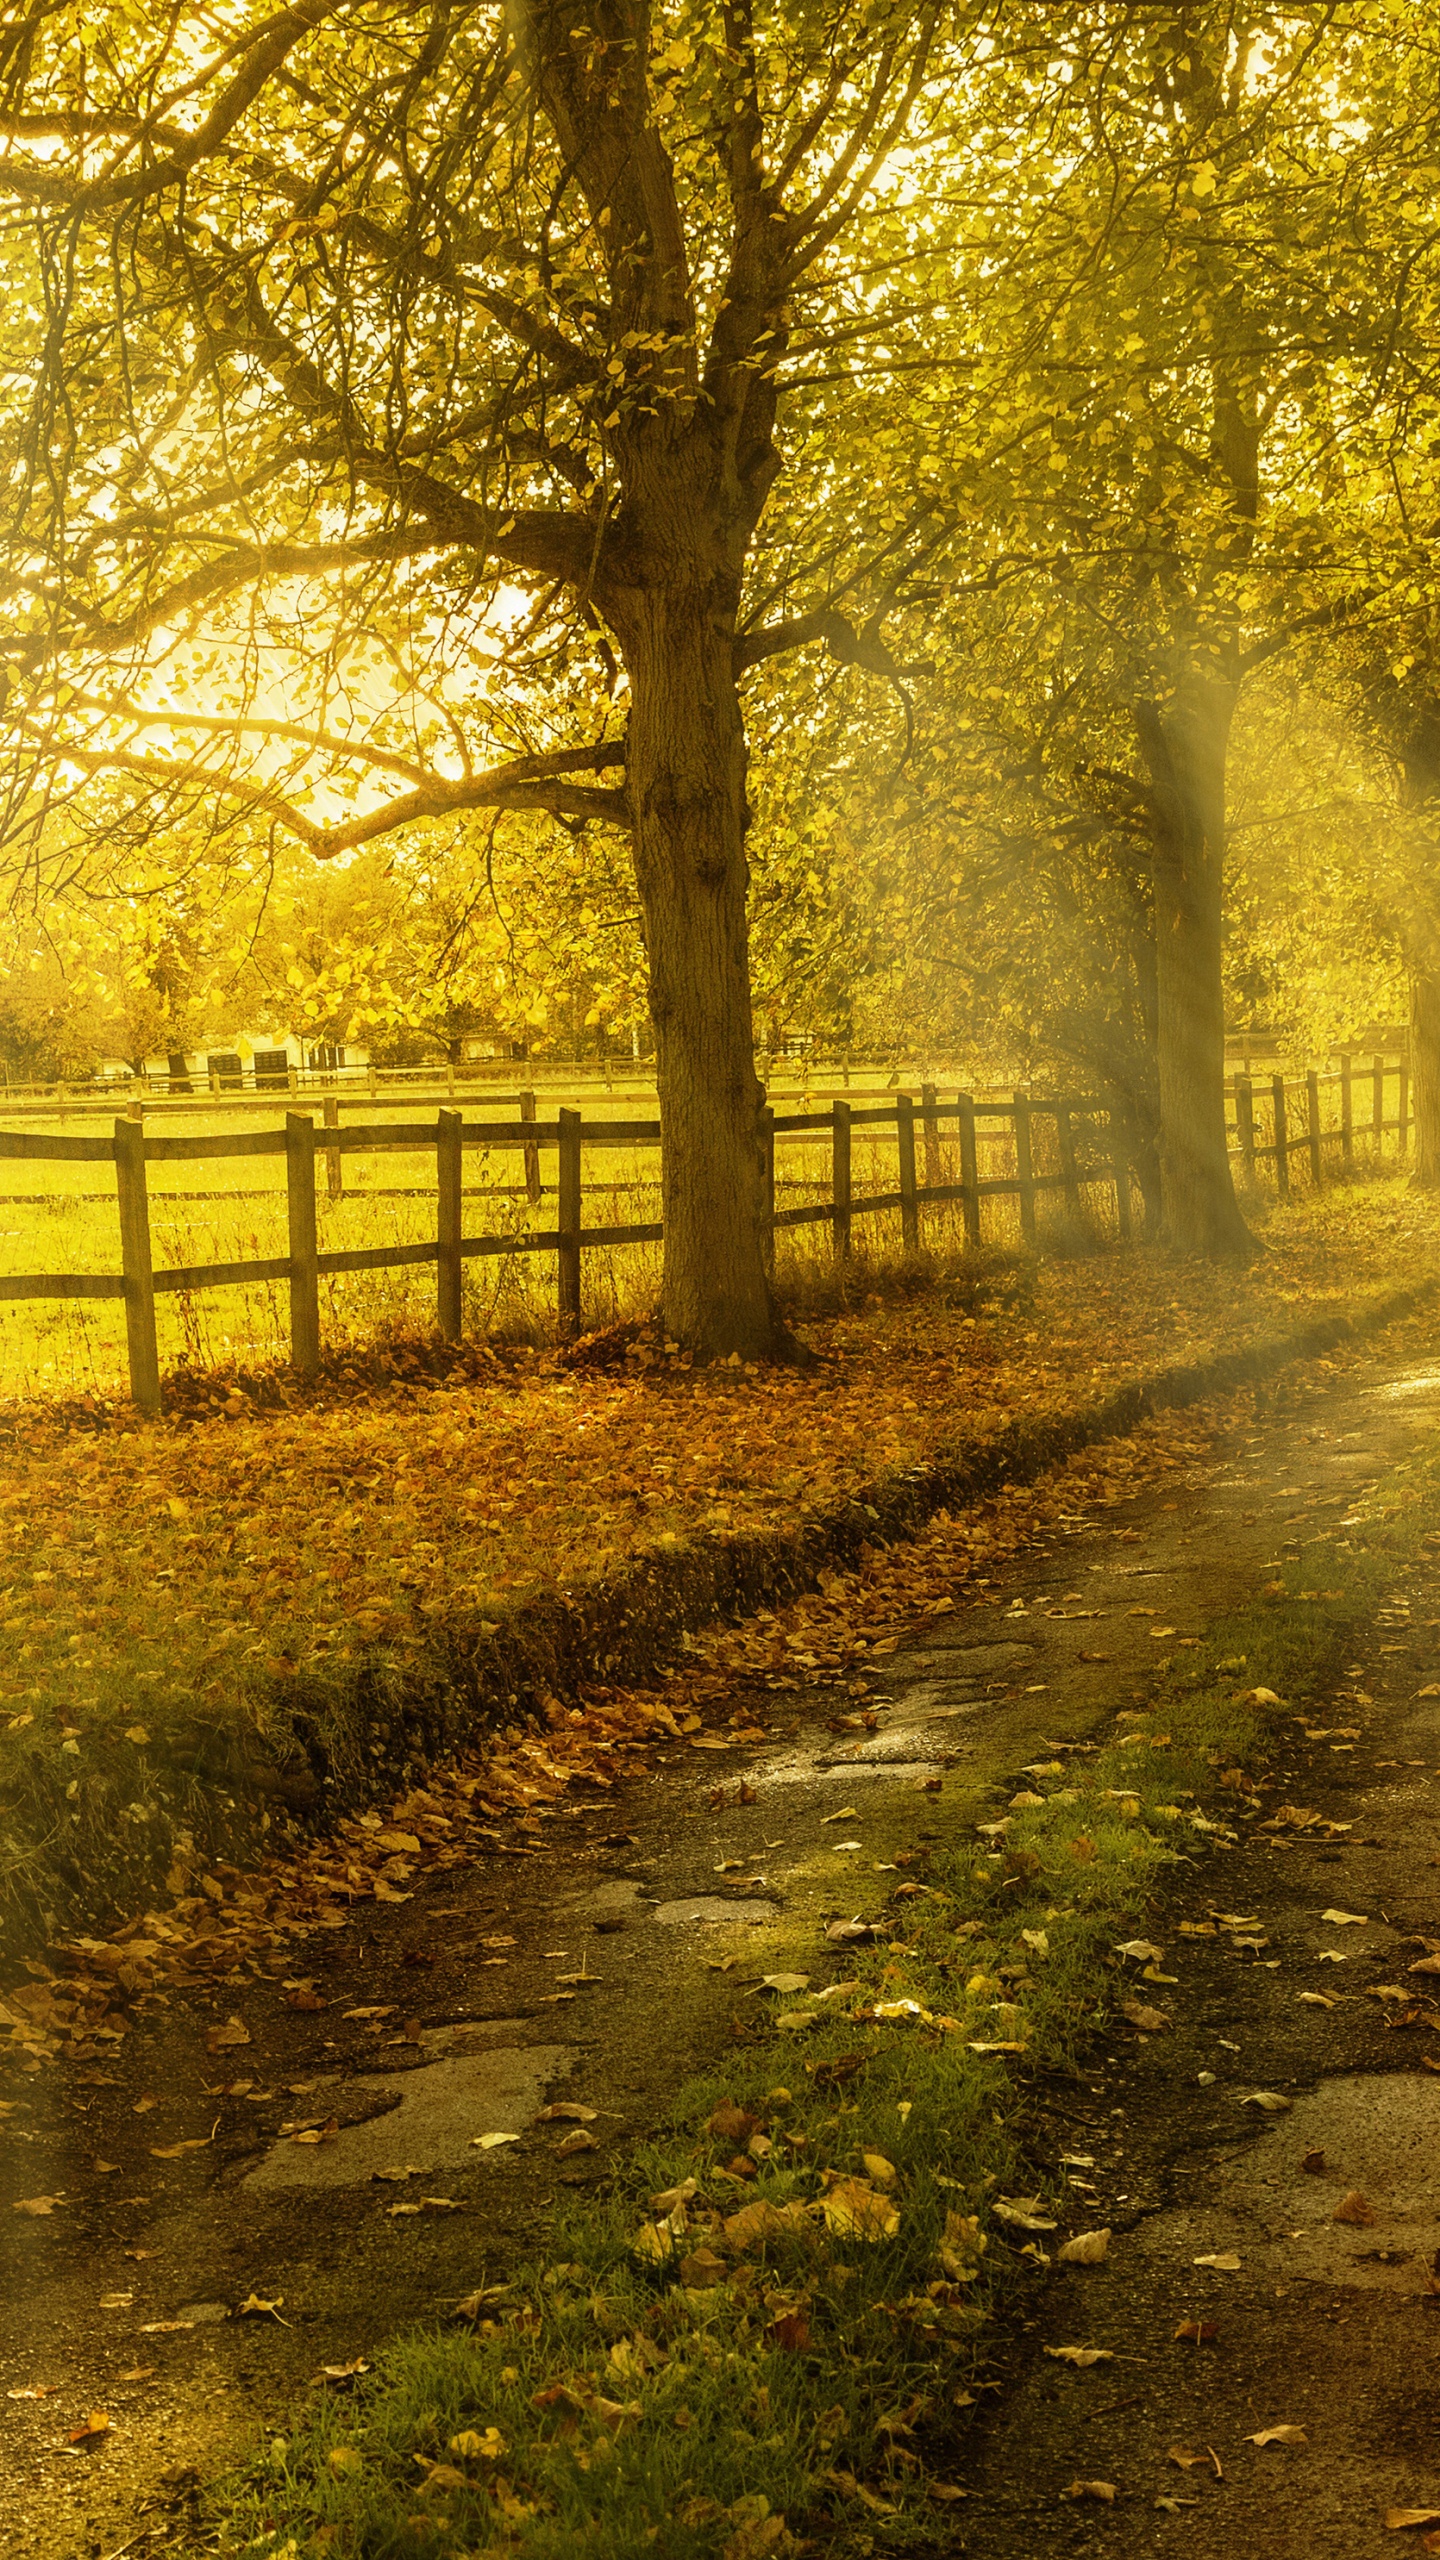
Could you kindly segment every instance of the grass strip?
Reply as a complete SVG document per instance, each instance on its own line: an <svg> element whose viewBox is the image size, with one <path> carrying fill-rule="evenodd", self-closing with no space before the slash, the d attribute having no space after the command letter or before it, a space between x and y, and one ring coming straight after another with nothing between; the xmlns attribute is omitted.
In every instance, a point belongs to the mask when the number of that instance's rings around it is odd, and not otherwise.
<svg viewBox="0 0 1440 2560"><path fill-rule="evenodd" d="M1253 1816L1268 1727L1331 1678L1354 1626L1427 1516L1413 1510L1373 1553L1309 1550L1306 1593L1287 1586L1212 1627L1200 1668L1171 1673L1159 1704L1124 1718L1118 1739L1027 1770L1011 1803L981 1835L897 1859L862 1938L822 1949L835 1981L778 1991L779 2019L743 2028L723 2067L681 2092L669 2123L628 2150L607 2193L580 2201L557 2223L551 2255L475 2288L447 2329L400 2339L350 2393L321 2390L257 2466L228 2486L218 2520L220 2547L285 2560L406 2560L446 2551L529 2560L781 2560L802 2550L920 2552L953 2534L966 2413L975 2403L987 2321L1047 2267L1071 2217L1069 2195L1040 2192L1024 2151L1027 2079L1076 2066L1106 2014L1134 1999L1164 2000L1114 1949L1177 1861L1219 1856L1239 1835L1207 1801Z"/></svg>

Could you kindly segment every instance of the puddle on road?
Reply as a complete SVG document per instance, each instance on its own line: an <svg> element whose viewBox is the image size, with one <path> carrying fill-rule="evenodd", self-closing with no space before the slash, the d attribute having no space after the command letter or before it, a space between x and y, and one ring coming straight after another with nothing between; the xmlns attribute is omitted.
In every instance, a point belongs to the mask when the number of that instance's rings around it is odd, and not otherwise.
<svg viewBox="0 0 1440 2560"><path fill-rule="evenodd" d="M769 1900L749 1900L700 1896L665 1902L654 1908L653 1919L662 1926L703 1925L759 1926L779 1918L779 1905Z"/></svg>
<svg viewBox="0 0 1440 2560"><path fill-rule="evenodd" d="M961 1641L958 1635L954 1638L933 1635L925 1640L925 1654L942 1652L948 1657L946 1668L951 1676L962 1677L968 1672L982 1675L1005 1668L1022 1661L1033 1660L1041 1640L1001 1640L978 1644ZM925 1676L935 1677L938 1667L932 1661L925 1664ZM888 1676L895 1669L892 1661L878 1666Z"/></svg>
<svg viewBox="0 0 1440 2560"><path fill-rule="evenodd" d="M282 2139L243 2181L247 2191L343 2188L367 2181L379 2170L409 2167L425 2173L475 2164L486 2156L473 2147L476 2136L491 2132L523 2133L544 2103L549 2084L570 2070L578 2056L572 2047L539 2045L450 2058L405 2075L398 2105L315 2146ZM393 2097L395 2080L358 2079L318 2083L309 2100L314 2113L323 2117L328 2090Z"/></svg>

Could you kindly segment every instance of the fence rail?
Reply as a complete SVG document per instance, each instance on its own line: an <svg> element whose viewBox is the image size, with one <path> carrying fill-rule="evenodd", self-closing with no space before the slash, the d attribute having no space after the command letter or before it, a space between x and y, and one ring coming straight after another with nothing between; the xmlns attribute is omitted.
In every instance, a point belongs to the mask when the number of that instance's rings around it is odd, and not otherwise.
<svg viewBox="0 0 1440 2560"><path fill-rule="evenodd" d="M134 1103L106 1137L0 1131L0 1160L115 1165L120 1271L0 1275L0 1300L123 1300L132 1400L148 1416L161 1410L156 1298L273 1280L288 1283L291 1361L301 1377L314 1377L321 1361L320 1280L329 1275L435 1265L437 1326L446 1340L461 1333L464 1262L478 1257L553 1254L560 1324L572 1333L581 1325L583 1251L660 1241L660 1221L583 1224L583 1150L658 1148L659 1118L587 1118L570 1107L542 1120L528 1092L513 1119L473 1119L442 1107L434 1120L340 1122L337 1096L326 1096L322 1122L292 1111L281 1128L170 1135L145 1128L143 1106ZM1077 1223L1094 1214L1096 1191L1107 1195L1118 1237L1133 1233L1132 1173L1105 1103L1088 1097L1040 1097L1018 1090L1001 1102L961 1093L946 1101L931 1084L878 1105L834 1097L827 1110L765 1111L766 1189L770 1234L828 1224L837 1259L853 1253L855 1220L898 1211L904 1249L919 1247L923 1211L958 1203L967 1244L983 1241L982 1203L1013 1199L1025 1241L1038 1241L1040 1205L1057 1197ZM1259 1081L1239 1072L1230 1080L1230 1152L1251 1187L1265 1165L1281 1198L1289 1196L1296 1159L1319 1186L1337 1152L1343 1173L1362 1147L1377 1161L1391 1132L1405 1155L1411 1117L1406 1063L1377 1057L1366 1068ZM288 1252L279 1256L156 1269L151 1248L148 1166L266 1156L284 1159ZM324 1252L318 1237L317 1160L324 1158L327 1198L343 1198L346 1156L434 1150L435 1240ZM518 1152L528 1204L555 1197L556 1226L480 1236L465 1235L463 1170L466 1150ZM828 1198L777 1206L778 1144L829 1137ZM852 1174L855 1132L895 1131L895 1187L857 1194ZM1005 1148L1007 1170L981 1172L981 1149ZM542 1182L541 1153L554 1153L554 1184ZM1395 1114L1387 1110L1387 1085L1396 1082Z"/></svg>

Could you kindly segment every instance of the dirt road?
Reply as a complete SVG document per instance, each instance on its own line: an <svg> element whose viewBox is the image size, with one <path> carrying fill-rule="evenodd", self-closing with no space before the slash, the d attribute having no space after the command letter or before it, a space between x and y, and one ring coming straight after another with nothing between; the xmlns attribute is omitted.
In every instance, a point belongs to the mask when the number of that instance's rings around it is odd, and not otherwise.
<svg viewBox="0 0 1440 2560"><path fill-rule="evenodd" d="M540 2238L563 2186L603 2178L614 2146L656 2118L688 2071L726 2038L759 1973L814 1956L821 1919L854 1908L879 1865L917 1836L968 1835L1003 1781L1048 1738L1085 1738L1149 1688L1161 1625L1178 1641L1254 1595L1278 1559L1342 1524L1440 1413L1440 1373L1379 1346L1337 1383L1293 1373L1275 1416L1164 1496L1105 1511L995 1591L916 1631L873 1683L878 1730L855 1733L834 1686L763 1701L772 1736L764 1749L672 1750L647 1784L556 1820L546 1854L453 1869L313 1940L277 1974L247 1966L213 1994L149 2008L107 2062L11 2084L5 2146L7 2277L0 2331L10 2550L42 2560L160 2550L182 2540L194 2481L282 2419L317 2370L363 2358L399 2324L431 2318ZM997 2369L999 2407L976 2431L956 2550L1014 2560L1070 2546L1228 2553L1263 2519L1267 2557L1387 2548L1377 2511L1440 2488L1424 2465L1433 2313L1420 2289L1440 2228L1424 2156L1440 2126L1440 2082L1419 2071L1424 2033L1393 2030L1393 2004L1363 1996L1414 1960L1402 1940L1436 1920L1426 1766L1376 1772L1373 1758L1423 1759L1434 1707L1414 1701L1434 1642L1417 1592L1404 1625L1361 1633L1333 1723L1365 1727L1354 1746L1296 1745L1295 1794L1359 1816L1348 1848L1246 1847L1196 1880L1192 1917L1222 1899L1270 1947L1236 1951L1231 1932L1167 1943L1177 2026L1138 2047L1105 2046L1082 2084L1039 2091L1052 2163L1074 2151L1077 2212L1117 2234L1106 2267L1050 2277ZM599 2108L600 2152L565 2160L537 2110L560 2094ZM1341 2178L1370 2197L1375 2225L1331 2225ZM1225 2476L1167 2461L1169 2444L1213 2440ZM1104 2345L1117 2360L1074 2371L1042 2351L1066 2342ZM1220 2343L1186 2351L1170 2334L1189 2316L1220 2323ZM1309 2447L1252 2447L1248 2432L1304 2423ZM1241 2104L1257 2085L1296 2102L1271 2118ZM1063 2494L1080 2477L1115 2484L1115 2504ZM1334 1902L1365 1915L1364 1925L1321 1922ZM298 1983L327 2003L311 2012L286 2004ZM1323 2177L1298 2167L1302 2147L1326 2151ZM1238 2273L1193 2267L1234 2250ZM91 2409L110 2426L72 2444Z"/></svg>

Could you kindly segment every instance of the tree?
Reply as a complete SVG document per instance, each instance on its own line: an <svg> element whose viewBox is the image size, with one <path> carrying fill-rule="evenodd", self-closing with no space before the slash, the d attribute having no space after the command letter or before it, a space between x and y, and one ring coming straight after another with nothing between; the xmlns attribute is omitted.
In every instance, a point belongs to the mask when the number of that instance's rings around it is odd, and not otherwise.
<svg viewBox="0 0 1440 2560"><path fill-rule="evenodd" d="M1433 171L1437 113L1429 31L1419 13L1306 1L1281 15L1216 0L1177 0L1141 10L1118 4L1047 14L1067 70L1046 147L1007 172L992 223L1030 246L977 276L975 321L995 377L990 445L953 452L956 513L974 509L990 527L996 571L1011 576L1020 561L1090 624L1094 674L1130 724L1129 775L1147 810L1152 856L1163 1227L1177 1248L1221 1255L1252 1250L1226 1157L1223 1083L1228 758L1243 689L1287 651L1374 609L1361 570L1369 555L1344 489L1348 457L1370 452L1377 403L1392 417L1399 376L1413 433L1426 396L1417 350L1433 307L1433 246L1418 213L1422 169Z"/></svg>
<svg viewBox="0 0 1440 2560"><path fill-rule="evenodd" d="M704 1355L766 1355L782 1342L764 1264L760 1090L753 1065L747 950L745 668L815 642L884 662L883 646L840 609L874 602L868 556L893 557L894 527L861 522L769 623L746 620L747 564L783 456L776 428L784 384L835 334L847 347L915 345L944 241L925 184L963 108L966 69L990 42L988 12L882 0L671 1L309 0L247 16L206 50L195 23L64 1L28 12L6 38L9 136L0 187L27 214L4 253L40 390L10 399L8 718L14 749L8 839L28 861L59 815L80 828L97 777L176 843L283 832L323 858L457 810L536 810L628 832L643 926L663 1126L666 1330Z"/></svg>

